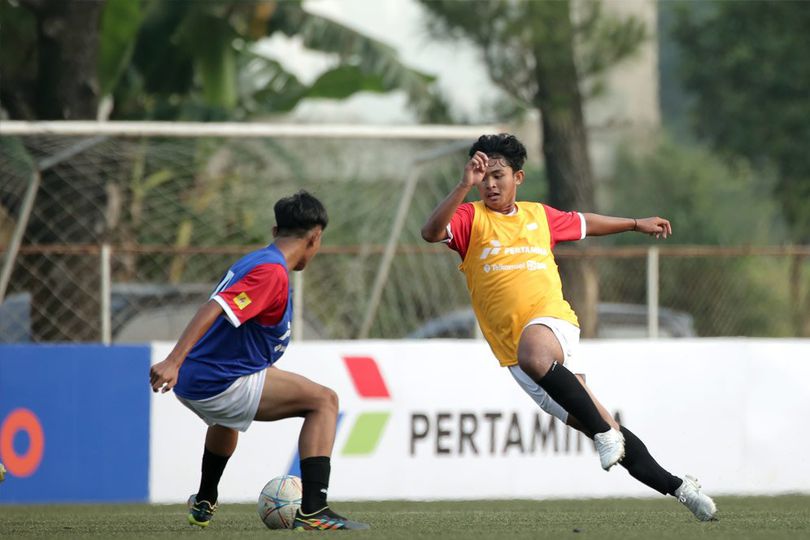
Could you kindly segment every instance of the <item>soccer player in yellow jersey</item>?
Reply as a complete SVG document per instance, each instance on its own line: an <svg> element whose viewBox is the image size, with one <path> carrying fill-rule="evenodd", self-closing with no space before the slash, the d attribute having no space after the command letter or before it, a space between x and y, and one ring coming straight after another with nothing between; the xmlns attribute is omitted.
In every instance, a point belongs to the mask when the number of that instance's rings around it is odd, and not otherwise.
<svg viewBox="0 0 810 540"><path fill-rule="evenodd" d="M614 420L588 389L583 379L572 371L579 334L577 316L563 297L561 279L551 250L557 242L634 231L664 238L672 233L670 222L660 217L620 218L588 213L564 212L536 202L516 202L516 189L524 180L525 147L513 134L483 135L471 148L461 181L435 209L422 229L422 237L429 242L445 242L461 256L460 270L464 273L477 321L495 356L542 409L594 439L602 466L606 471L619 462L635 478L661 493L675 496L702 521L716 520L716 506L693 477L686 476L682 479L669 473L654 460L641 440ZM464 204L465 196L475 186L482 200Z"/></svg>

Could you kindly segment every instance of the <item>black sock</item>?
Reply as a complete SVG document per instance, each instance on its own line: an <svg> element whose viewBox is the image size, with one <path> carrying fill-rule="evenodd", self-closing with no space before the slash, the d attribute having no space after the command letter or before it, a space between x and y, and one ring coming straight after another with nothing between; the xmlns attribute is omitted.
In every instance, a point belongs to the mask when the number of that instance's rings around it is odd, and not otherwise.
<svg viewBox="0 0 810 540"><path fill-rule="evenodd" d="M218 484L229 458L217 455L205 448L202 461L202 472L200 485L196 497L197 501L209 501L212 505L217 502L218 496Z"/></svg>
<svg viewBox="0 0 810 540"><path fill-rule="evenodd" d="M561 406L571 415L575 417L590 433L602 433L610 430L610 425L604 420L584 387L573 373L555 361L550 370L537 383Z"/></svg>
<svg viewBox="0 0 810 540"><path fill-rule="evenodd" d="M327 506L327 493L331 468L330 457L326 456L317 456L303 459L300 462L302 485L302 495L301 512L305 514L310 514L322 509Z"/></svg>
<svg viewBox="0 0 810 540"><path fill-rule="evenodd" d="M666 471L655 461L642 441L623 425L621 431L625 438L625 457L619 463L627 469L631 476L660 493L674 495L675 490L681 485L682 480Z"/></svg>

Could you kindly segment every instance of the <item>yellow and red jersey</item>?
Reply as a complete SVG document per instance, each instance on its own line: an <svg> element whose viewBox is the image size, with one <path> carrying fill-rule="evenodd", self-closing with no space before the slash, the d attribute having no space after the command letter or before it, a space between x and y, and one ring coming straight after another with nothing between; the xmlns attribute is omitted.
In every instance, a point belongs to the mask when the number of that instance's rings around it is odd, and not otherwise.
<svg viewBox="0 0 810 540"><path fill-rule="evenodd" d="M518 201L516 213L508 215L489 210L482 201L460 205L448 226L449 237L448 246L459 253L462 259L459 269L465 274L467 285L478 323L493 352L503 367L517 364L517 348L522 331L528 322L539 317L553 317L578 325L577 317L568 302L564 300L559 272L551 250L557 242L583 239L586 233L584 216L576 212L562 212L541 203Z"/></svg>

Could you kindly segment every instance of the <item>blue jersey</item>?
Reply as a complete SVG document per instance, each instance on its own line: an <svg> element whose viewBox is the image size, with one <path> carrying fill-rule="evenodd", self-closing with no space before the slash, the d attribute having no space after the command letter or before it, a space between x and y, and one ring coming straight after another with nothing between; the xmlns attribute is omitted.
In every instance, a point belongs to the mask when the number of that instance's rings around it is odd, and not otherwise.
<svg viewBox="0 0 810 540"><path fill-rule="evenodd" d="M282 356L290 341L292 312L292 292L289 285L289 276L284 257L274 244L246 255L231 266L210 297L223 308L224 316L219 317L192 349L181 366L174 392L185 399L198 400L216 396L225 390L238 378L258 372L272 365Z"/></svg>

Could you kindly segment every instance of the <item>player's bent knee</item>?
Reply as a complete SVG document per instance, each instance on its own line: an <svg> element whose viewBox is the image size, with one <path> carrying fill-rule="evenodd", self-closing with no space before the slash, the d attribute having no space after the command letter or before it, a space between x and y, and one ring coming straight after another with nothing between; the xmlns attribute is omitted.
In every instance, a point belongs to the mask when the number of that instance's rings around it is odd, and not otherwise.
<svg viewBox="0 0 810 540"><path fill-rule="evenodd" d="M333 412L337 415L339 408L339 398L336 392L330 388L326 387L321 387L321 391L319 393L319 408Z"/></svg>
<svg viewBox="0 0 810 540"><path fill-rule="evenodd" d="M521 369L532 378L536 380L545 376L548 371L551 367L553 360L552 356L534 355L524 355L518 354L518 364Z"/></svg>

